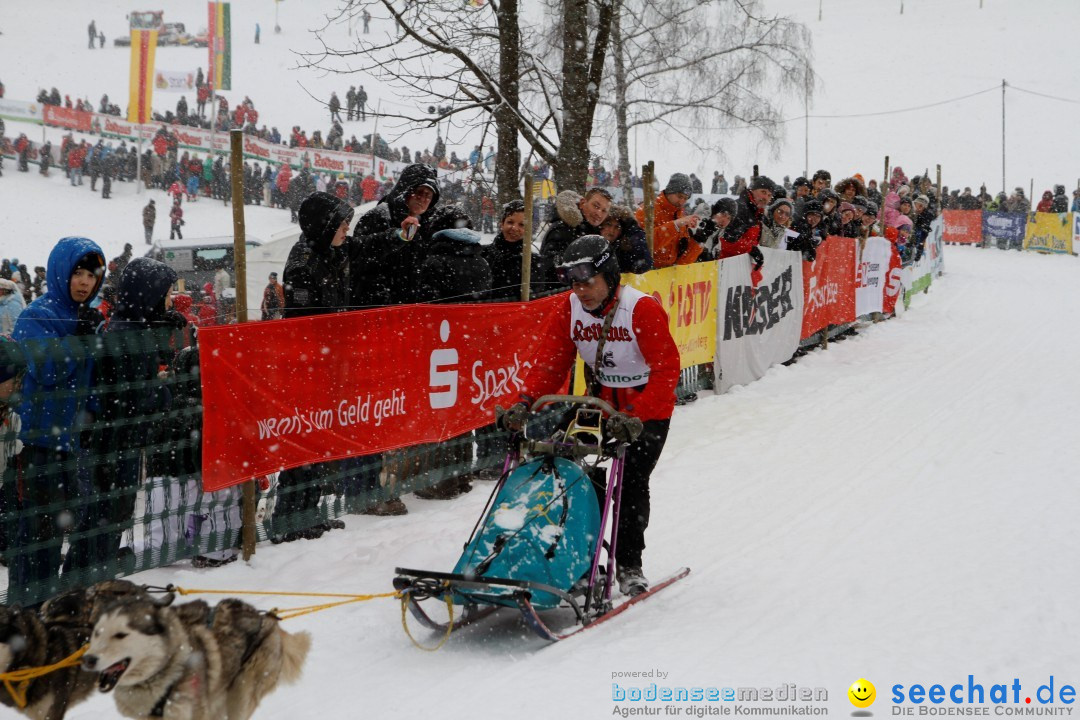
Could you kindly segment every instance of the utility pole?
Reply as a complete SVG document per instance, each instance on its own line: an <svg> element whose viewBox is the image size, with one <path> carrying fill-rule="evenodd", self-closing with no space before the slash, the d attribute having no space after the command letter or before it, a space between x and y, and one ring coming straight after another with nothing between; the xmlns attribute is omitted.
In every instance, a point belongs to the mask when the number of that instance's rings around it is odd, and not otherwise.
<svg viewBox="0 0 1080 720"><path fill-rule="evenodd" d="M822 19L822 10L823 0L819 0L819 18L818 16L819 23Z"/></svg>
<svg viewBox="0 0 1080 720"><path fill-rule="evenodd" d="M809 178L809 87L809 74L804 87L804 144L805 148L804 169L803 176Z"/></svg>
<svg viewBox="0 0 1080 720"><path fill-rule="evenodd" d="M1006 192L1006 116L1005 97L1007 84L1005 78L1002 81L1002 192Z"/></svg>

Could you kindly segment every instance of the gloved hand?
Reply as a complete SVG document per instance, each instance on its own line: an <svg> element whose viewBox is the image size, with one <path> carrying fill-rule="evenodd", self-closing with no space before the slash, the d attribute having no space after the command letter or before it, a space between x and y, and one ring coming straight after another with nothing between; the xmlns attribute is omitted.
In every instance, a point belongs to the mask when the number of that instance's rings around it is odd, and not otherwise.
<svg viewBox="0 0 1080 720"><path fill-rule="evenodd" d="M496 406L496 425L501 429L513 432L519 432L523 429L529 418L530 412L525 403L519 402L505 409L500 406Z"/></svg>
<svg viewBox="0 0 1080 720"><path fill-rule="evenodd" d="M178 329L183 329L187 327L188 323L187 319L178 311L174 309L168 309L163 316L163 324L167 327Z"/></svg>
<svg viewBox="0 0 1080 720"><path fill-rule="evenodd" d="M631 443L640 435L643 430L643 423L639 418L619 413L615 413L608 418L606 422L605 429L607 435L620 442Z"/></svg>
<svg viewBox="0 0 1080 720"><path fill-rule="evenodd" d="M754 262L753 271L760 271L764 264L764 256L759 247L755 245L748 253Z"/></svg>
<svg viewBox="0 0 1080 720"><path fill-rule="evenodd" d="M104 316L98 309L85 305L80 305L78 312L78 317L74 334L77 335L91 335L95 334L99 325L104 322Z"/></svg>

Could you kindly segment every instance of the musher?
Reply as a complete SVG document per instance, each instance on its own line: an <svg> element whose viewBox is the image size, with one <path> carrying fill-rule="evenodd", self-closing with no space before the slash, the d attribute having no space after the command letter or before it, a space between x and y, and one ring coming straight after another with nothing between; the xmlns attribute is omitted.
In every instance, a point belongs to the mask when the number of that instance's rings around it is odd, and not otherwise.
<svg viewBox="0 0 1080 720"><path fill-rule="evenodd" d="M664 447L675 402L675 390L680 374L680 355L670 331L667 314L654 298L636 289L620 285L620 271L615 251L601 235L586 235L572 242L565 250L558 271L561 279L573 289L546 320L541 336L546 339L524 379L523 402L508 408L501 422L506 429L521 430L528 418L528 403L534 398L559 392L579 353L585 363L589 394L603 399L619 412L606 422L607 433L621 441L634 437L630 428L640 422L644 428L626 450L616 549L617 577L621 593L632 596L648 590L649 584L642 571L642 556L650 512L649 478Z"/></svg>

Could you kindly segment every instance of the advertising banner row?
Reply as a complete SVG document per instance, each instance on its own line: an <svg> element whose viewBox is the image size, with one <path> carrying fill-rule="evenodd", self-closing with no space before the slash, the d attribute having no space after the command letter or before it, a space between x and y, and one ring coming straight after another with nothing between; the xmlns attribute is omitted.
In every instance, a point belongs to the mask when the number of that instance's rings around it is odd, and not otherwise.
<svg viewBox="0 0 1080 720"><path fill-rule="evenodd" d="M525 303L401 306L298 319L204 328L200 334L203 397L203 482L206 490L216 490L286 468L446 440L492 423L495 404L509 405L519 399L526 370L544 338L538 335L548 314L565 298L561 295ZM790 360L802 340L830 326L851 323L859 316L893 312L903 290L913 288L941 269L940 227L919 265L903 269L894 246L882 237L859 240L831 236L819 247L815 262L805 262L798 252L761 249L766 259L757 283L747 254L714 263L701 263L624 276L625 282L653 296L665 308L684 368L716 362L722 391L759 379L773 365Z"/></svg>
<svg viewBox="0 0 1080 720"><path fill-rule="evenodd" d="M1023 213L947 210L943 212L944 222L944 241L965 244L981 244L1059 254L1073 254L1074 245L1080 245L1080 213Z"/></svg>
<svg viewBox="0 0 1080 720"><path fill-rule="evenodd" d="M150 141L162 126L177 136L178 146L183 151L229 153L231 140L228 132L217 132L186 126L157 123L133 123L121 117L79 111L55 106L0 99L0 116L11 119L135 142L139 140ZM293 148L268 142L254 136L244 135L243 152L245 159L279 165L288 164L298 169L306 164L315 172L331 173L335 176L365 176L373 173L372 156L333 150L306 148ZM404 169L405 164L375 157L374 174L380 180L394 177Z"/></svg>

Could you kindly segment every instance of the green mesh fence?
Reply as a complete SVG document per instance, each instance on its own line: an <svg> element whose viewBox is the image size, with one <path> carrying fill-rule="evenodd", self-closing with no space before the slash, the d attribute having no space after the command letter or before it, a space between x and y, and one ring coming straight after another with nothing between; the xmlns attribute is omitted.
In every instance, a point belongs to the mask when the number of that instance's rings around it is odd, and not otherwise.
<svg viewBox="0 0 1080 720"><path fill-rule="evenodd" d="M0 433L5 465L0 493L0 543L8 570L2 585L4 603L35 604L65 589L177 563L215 564L237 555L241 531L241 486L213 493L202 493L200 476L202 407L197 351L186 331L133 331L0 345L0 362L18 367L24 375L22 398L14 397ZM446 441L285 471L257 482L257 539L263 541L286 538L291 533L309 531L345 514L363 512L379 502L430 487L446 479L502 467L509 436L489 426ZM530 426L531 434L549 434L562 414L556 406L539 415ZM12 413L18 413L24 429L16 434ZM63 382L44 382L65 374L56 370L70 371ZM16 454L16 441L21 437L24 447Z"/></svg>

